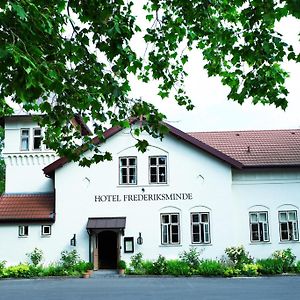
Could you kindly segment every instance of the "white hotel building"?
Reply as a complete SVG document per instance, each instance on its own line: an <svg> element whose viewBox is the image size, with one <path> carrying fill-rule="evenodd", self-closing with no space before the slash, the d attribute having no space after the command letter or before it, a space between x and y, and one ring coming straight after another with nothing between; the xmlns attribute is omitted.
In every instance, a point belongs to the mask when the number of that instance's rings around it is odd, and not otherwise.
<svg viewBox="0 0 300 300"><path fill-rule="evenodd" d="M209 132L185 133L169 125L169 132L162 141L143 134L150 145L145 153L140 152L133 146L136 142L127 129L111 128L105 133L106 142L100 145L102 151L112 152L113 160L93 165L89 168L81 166L64 158L59 158L42 144L42 131L30 116L13 116L5 118L5 146L3 153L6 164L6 191L0 198L0 260L6 260L8 265L26 261L26 254L36 247L43 250L46 264L59 260L61 251L76 249L82 259L93 262L96 268L115 268L119 259L130 260L131 255L141 252L146 259L156 259L160 253L167 258L177 258L180 253L193 246L202 251L202 256L208 258L221 257L226 247L242 245L256 258L267 257L276 250L290 248L300 259L299 230L300 182L300 130ZM100 142L95 138L95 144Z"/></svg>

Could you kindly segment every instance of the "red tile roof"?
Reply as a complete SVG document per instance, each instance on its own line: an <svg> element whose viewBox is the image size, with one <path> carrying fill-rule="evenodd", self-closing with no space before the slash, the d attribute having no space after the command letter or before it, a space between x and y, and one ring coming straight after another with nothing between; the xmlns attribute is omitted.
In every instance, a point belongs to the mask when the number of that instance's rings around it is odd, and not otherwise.
<svg viewBox="0 0 300 300"><path fill-rule="evenodd" d="M271 130L249 131L234 131L212 132L195 132L189 133L189 135L229 156L234 159L242 163L246 167L300 167L300 132L299 128L294 130Z"/></svg>
<svg viewBox="0 0 300 300"><path fill-rule="evenodd" d="M54 222L55 218L54 211L54 194L5 194L0 197L0 222L27 221L45 221Z"/></svg>

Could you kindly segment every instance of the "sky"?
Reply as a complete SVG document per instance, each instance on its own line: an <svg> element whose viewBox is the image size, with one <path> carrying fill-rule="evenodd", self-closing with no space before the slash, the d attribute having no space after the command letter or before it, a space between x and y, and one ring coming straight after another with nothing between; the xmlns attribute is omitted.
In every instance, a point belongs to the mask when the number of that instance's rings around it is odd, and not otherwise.
<svg viewBox="0 0 300 300"><path fill-rule="evenodd" d="M157 106L167 117L167 122L176 127L186 132L199 131L247 130L276 129L300 129L300 64L287 62L283 65L290 75L286 83L289 92L288 99L288 107L285 111L272 105L264 106L261 104L254 105L248 101L241 105L231 100L227 100L228 88L222 85L220 78L216 77L208 77L203 67L204 63L201 58L201 54L197 51L193 51L190 55L190 60L187 66L187 71L189 75L186 80L186 89L195 107L193 111L186 111L183 107L179 107L173 99L161 100L157 95L156 84L152 83L147 85L137 81L132 85L132 96L147 101L151 98L151 102ZM292 43L300 51L299 33L300 21L293 18L287 18L277 25L277 30L282 33L285 40ZM137 45L140 49L140 51L144 51L143 45ZM136 9L140 13L140 7Z"/></svg>

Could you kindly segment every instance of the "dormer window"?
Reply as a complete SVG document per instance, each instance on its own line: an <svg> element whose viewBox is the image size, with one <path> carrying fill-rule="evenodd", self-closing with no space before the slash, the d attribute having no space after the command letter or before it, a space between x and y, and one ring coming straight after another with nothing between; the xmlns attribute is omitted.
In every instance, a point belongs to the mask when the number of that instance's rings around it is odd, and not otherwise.
<svg viewBox="0 0 300 300"><path fill-rule="evenodd" d="M33 150L41 150L42 138L42 132L40 128L34 128L33 131Z"/></svg>
<svg viewBox="0 0 300 300"><path fill-rule="evenodd" d="M28 151L29 149L29 129L27 128L25 129L21 129L21 150L24 151Z"/></svg>

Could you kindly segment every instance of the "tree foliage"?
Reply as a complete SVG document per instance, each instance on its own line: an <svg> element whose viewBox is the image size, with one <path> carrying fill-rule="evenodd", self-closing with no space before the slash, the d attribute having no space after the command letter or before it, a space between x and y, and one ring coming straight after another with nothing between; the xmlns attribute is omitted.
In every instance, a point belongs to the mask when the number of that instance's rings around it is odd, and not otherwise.
<svg viewBox="0 0 300 300"><path fill-rule="evenodd" d="M0 116L13 113L7 99L23 105L25 111L36 111L45 115L38 121L47 129L45 139L49 147L57 150L60 155L66 155L71 159L78 159L77 143L80 139L95 151L94 158L81 163L87 164L110 158L110 153L103 153L91 143L91 136L80 137L68 121L76 114L82 115L85 121L93 124L93 131L102 141L106 122L113 126L130 127L129 118L144 116L145 121L142 127L134 131L137 137L141 130L145 130L155 137L161 137L167 129L159 122L165 117L153 105L138 99L130 99L129 94L131 89L130 76L134 75L143 82L158 81L158 95L162 98L173 96L179 105L192 109L193 105L184 88L185 66L189 59L188 52L196 48L201 52L206 63L205 68L210 76L220 76L223 84L231 88L227 98L243 103L248 98L254 103L272 104L286 109L288 92L284 84L288 74L280 65L286 59L300 62L300 55L294 51L293 47L284 42L281 35L274 28L276 22L289 15L300 18L300 6L298 0L146 0L143 7L148 27L144 29L132 12L133 2L120 0L47 0L13 0L4 1L0 0L0 102ZM132 39L142 29L145 54L140 57L135 50ZM138 139L137 145L143 151L147 143Z"/></svg>
<svg viewBox="0 0 300 300"><path fill-rule="evenodd" d="M0 195L4 192L5 188L5 165L4 160L2 156L3 145L4 137L4 131L2 127L0 125Z"/></svg>

